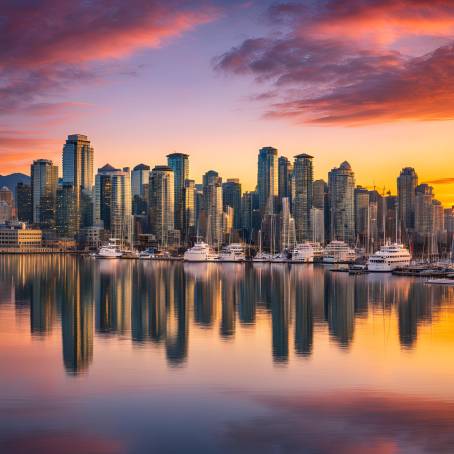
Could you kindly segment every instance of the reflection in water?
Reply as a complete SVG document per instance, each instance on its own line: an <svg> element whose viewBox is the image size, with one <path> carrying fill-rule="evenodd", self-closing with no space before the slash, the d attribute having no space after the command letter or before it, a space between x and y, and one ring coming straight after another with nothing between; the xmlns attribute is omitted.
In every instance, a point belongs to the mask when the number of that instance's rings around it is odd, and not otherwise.
<svg viewBox="0 0 454 454"><path fill-rule="evenodd" d="M453 289L427 286L417 280L387 276L368 275L352 277L342 273L331 273L321 266L214 264L148 263L137 261L98 261L75 257L32 256L0 257L0 306L13 303L18 317L29 314L31 334L39 339L54 333L57 324L61 323L64 367L69 374L78 374L87 370L93 359L93 334L129 339L138 347L151 343L163 348L169 365L178 366L187 363L189 351L189 333L191 326L216 331L222 340L233 340L239 327L254 327L261 320L270 320L270 325L260 325L271 330L271 344L269 348L276 363L286 365L294 355L304 358L313 355L315 330L327 330L333 342L343 349L349 348L354 341L356 321L373 316L388 318L392 313L396 315L399 340L402 348L413 349L417 340L419 326L436 318L440 307L454 299Z"/></svg>

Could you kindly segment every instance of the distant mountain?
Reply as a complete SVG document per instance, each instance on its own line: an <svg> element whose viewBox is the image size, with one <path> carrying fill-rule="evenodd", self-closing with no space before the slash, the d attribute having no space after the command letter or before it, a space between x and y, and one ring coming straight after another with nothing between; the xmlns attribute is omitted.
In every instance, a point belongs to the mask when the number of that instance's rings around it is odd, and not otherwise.
<svg viewBox="0 0 454 454"><path fill-rule="evenodd" d="M15 197L15 192L17 183L21 182L25 184L30 184L31 178L27 175L20 173L12 173L14 174L6 175L4 176L0 175L0 188L5 186L9 188L13 192Z"/></svg>

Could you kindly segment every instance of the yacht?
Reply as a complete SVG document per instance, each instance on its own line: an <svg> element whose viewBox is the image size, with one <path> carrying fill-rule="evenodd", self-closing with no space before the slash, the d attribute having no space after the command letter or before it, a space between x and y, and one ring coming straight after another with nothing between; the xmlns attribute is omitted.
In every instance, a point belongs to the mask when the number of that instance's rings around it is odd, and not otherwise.
<svg viewBox="0 0 454 454"><path fill-rule="evenodd" d="M312 247L313 251L313 255L314 261L322 261L323 259L324 253L324 249L322 245L318 242L308 242Z"/></svg>
<svg viewBox="0 0 454 454"><path fill-rule="evenodd" d="M215 262L219 261L219 255L214 251L212 249L209 244L202 241L197 241L192 248L186 250L183 257L184 261L189 262Z"/></svg>
<svg viewBox="0 0 454 454"><path fill-rule="evenodd" d="M270 260L273 263L288 263L289 261L289 256L287 251L286 250L282 251L282 252L271 257Z"/></svg>
<svg viewBox="0 0 454 454"><path fill-rule="evenodd" d="M334 240L329 243L326 247L323 257L323 262L332 264L335 263L347 263L352 262L356 259L356 255L355 251L348 246L344 241L340 241Z"/></svg>
<svg viewBox="0 0 454 454"><path fill-rule="evenodd" d="M292 257L291 261L295 263L313 263L314 259L314 250L312 244L308 242L304 242L296 245L294 250L292 252Z"/></svg>
<svg viewBox="0 0 454 454"><path fill-rule="evenodd" d="M270 263L272 258L270 254L263 252L259 252L252 258L252 262L257 263Z"/></svg>
<svg viewBox="0 0 454 454"><path fill-rule="evenodd" d="M111 240L108 244L101 247L97 253L95 257L101 259L116 259L121 258L123 254L116 243L116 242Z"/></svg>
<svg viewBox="0 0 454 454"><path fill-rule="evenodd" d="M409 266L411 261L412 256L406 247L401 244L393 243L395 244L387 244L381 247L381 249L371 256L369 258L367 263L369 272L390 272L397 268Z"/></svg>
<svg viewBox="0 0 454 454"><path fill-rule="evenodd" d="M144 260L150 260L154 258L155 258L155 256L154 249L150 248L147 249L139 253L139 259Z"/></svg>
<svg viewBox="0 0 454 454"><path fill-rule="evenodd" d="M223 248L219 256L219 262L245 262L245 250L243 245L239 243L232 243Z"/></svg>

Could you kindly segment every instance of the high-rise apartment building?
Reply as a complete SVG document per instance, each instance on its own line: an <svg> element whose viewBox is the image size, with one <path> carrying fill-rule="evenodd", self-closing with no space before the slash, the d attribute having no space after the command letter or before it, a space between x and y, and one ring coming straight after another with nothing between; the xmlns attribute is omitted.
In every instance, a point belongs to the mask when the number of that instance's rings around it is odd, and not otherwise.
<svg viewBox="0 0 454 454"><path fill-rule="evenodd" d="M58 177L58 167L53 165L52 161L44 159L34 160L31 166L31 185L32 197L33 223L40 224L44 228L51 228L55 226L56 193Z"/></svg>
<svg viewBox="0 0 454 454"><path fill-rule="evenodd" d="M143 198L146 197L146 189L148 188L150 171L150 166L143 164L139 164L134 167L131 173L131 190L132 196L139 196Z"/></svg>
<svg viewBox="0 0 454 454"><path fill-rule="evenodd" d="M63 147L62 161L63 177L63 183L68 183L73 185L75 189L83 189L91 191L93 188L93 168L94 150L86 135L78 134L72 134L74 135L69 135Z"/></svg>
<svg viewBox="0 0 454 454"><path fill-rule="evenodd" d="M416 194L415 201L415 232L421 237L430 236L433 232L433 201L434 197L433 188L427 184L421 184L416 187L415 194Z"/></svg>
<svg viewBox="0 0 454 454"><path fill-rule="evenodd" d="M397 180L398 201L399 221L402 227L407 232L412 232L415 228L416 194L416 188L418 184L418 178L414 169L406 166L401 172Z"/></svg>
<svg viewBox="0 0 454 454"><path fill-rule="evenodd" d="M77 203L76 191L77 192L72 184L63 182L62 184L58 186L56 194L56 229L58 236L66 238L74 238L79 230L76 202Z"/></svg>
<svg viewBox="0 0 454 454"><path fill-rule="evenodd" d="M193 236L197 234L196 229L196 195L195 180L186 179L184 185L184 227L182 235L186 242Z"/></svg>
<svg viewBox="0 0 454 454"><path fill-rule="evenodd" d="M370 198L369 191L365 188L359 186L354 189L354 199L355 221L355 236L360 242L361 246L368 247L369 243L370 235L370 224L369 220L370 216Z"/></svg>
<svg viewBox="0 0 454 454"><path fill-rule="evenodd" d="M139 164L132 169L131 176L131 190L133 209L133 215L143 215L147 214L148 210L148 201L149 191L148 187L149 183L150 166L143 164Z"/></svg>
<svg viewBox="0 0 454 454"><path fill-rule="evenodd" d="M242 193L241 184L239 179L227 179L227 182L223 183L222 182L223 203L223 210L227 212L227 207L231 207L233 211L232 214L233 218L231 219L233 228L237 230L241 229L241 197Z"/></svg>
<svg viewBox="0 0 454 454"><path fill-rule="evenodd" d="M262 214L273 214L274 210L275 200L278 195L278 150L272 147L264 147L259 150L258 161L258 171L257 188L259 199L259 207Z"/></svg>
<svg viewBox="0 0 454 454"><path fill-rule="evenodd" d="M278 197L280 201L285 197L289 198L290 207L291 209L291 187L293 166L286 156L282 156L278 158Z"/></svg>
<svg viewBox="0 0 454 454"><path fill-rule="evenodd" d="M118 239L122 243L132 244L133 240L133 225L132 212L131 191L130 172L129 168L117 169L108 164L99 169L95 179L95 198L94 225L102 225L104 229L110 233L112 237Z"/></svg>
<svg viewBox="0 0 454 454"><path fill-rule="evenodd" d="M207 243L217 246L221 244L223 239L223 207L222 184L222 180L215 171L208 171L203 177L204 187L203 185L204 208L206 221L205 222L205 232Z"/></svg>
<svg viewBox="0 0 454 454"><path fill-rule="evenodd" d="M293 204L293 214L295 221L296 233L297 241L299 242L312 240L311 211L312 207L313 187L313 166L312 161L313 157L307 154L300 154L295 157L293 169L293 181L295 193Z"/></svg>
<svg viewBox="0 0 454 454"><path fill-rule="evenodd" d="M66 220L70 225L76 217L77 231L82 227L88 227L87 221L93 210L93 170L94 150L86 135L78 134L68 135L66 142L63 147L62 159L63 179L63 184L73 186L75 200L72 208L71 219Z"/></svg>
<svg viewBox="0 0 454 454"><path fill-rule="evenodd" d="M185 182L189 177L189 155L181 153L173 153L168 155L167 154L168 166L173 170L174 178L174 202L175 206L174 211L174 227L182 233L184 229L184 222L185 208L184 204L185 200L185 195L184 186Z"/></svg>
<svg viewBox="0 0 454 454"><path fill-rule="evenodd" d="M328 178L330 213L330 230L331 240L341 240L353 245L355 239L354 195L355 180L353 172L349 163L345 161L338 168L334 168L328 173Z"/></svg>
<svg viewBox="0 0 454 454"><path fill-rule="evenodd" d="M150 174L149 191L149 207L151 232L155 235L158 242L164 247L168 245L174 230L174 223L175 219L174 210L175 203L174 202L175 191L174 172L170 166L159 165L154 167Z"/></svg>
<svg viewBox="0 0 454 454"><path fill-rule="evenodd" d="M17 219L22 222L30 223L34 222L33 221L32 194L30 185L27 185L19 181L16 186L16 201Z"/></svg>

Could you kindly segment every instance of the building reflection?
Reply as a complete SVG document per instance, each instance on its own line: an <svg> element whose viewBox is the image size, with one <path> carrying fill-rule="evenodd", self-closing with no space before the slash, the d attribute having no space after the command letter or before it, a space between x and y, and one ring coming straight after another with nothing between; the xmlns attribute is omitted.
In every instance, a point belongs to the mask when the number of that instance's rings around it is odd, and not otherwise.
<svg viewBox="0 0 454 454"><path fill-rule="evenodd" d="M292 284L295 286L295 327L294 342L296 354L305 357L310 356L312 352L313 342L314 310L313 305L315 289L312 285L313 276L308 267L302 270L299 269Z"/></svg>
<svg viewBox="0 0 454 454"><path fill-rule="evenodd" d="M416 347L420 326L434 322L447 305L454 302L454 289L424 285L421 280L371 274L353 277L343 273L333 273L321 266L269 264L248 265L230 264L187 264L128 260L120 261L96 261L75 256L32 256L2 257L0 261L0 308L11 306L19 318L28 322L33 338L45 340L51 333L56 333L61 322L63 361L67 374L74 375L86 372L92 363L95 336L120 338L141 349L153 344L164 351L168 366L184 366L187 362L190 348L189 339L190 329L213 330L222 341L236 342L238 330L266 330L270 355L276 365L286 365L293 358L306 358L312 356L317 333L328 334L334 345L347 350L355 340L355 324L372 317L384 317L384 327L395 323L400 348L411 349Z"/></svg>
<svg viewBox="0 0 454 454"><path fill-rule="evenodd" d="M330 334L333 339L336 340L341 348L348 348L353 340L354 327L355 291L355 280L350 278L346 273L333 273L329 272L325 274L325 310Z"/></svg>
<svg viewBox="0 0 454 454"><path fill-rule="evenodd" d="M65 368L68 373L76 375L87 371L93 359L93 333L94 329L93 286L85 284L92 278L90 271L80 266L80 262L76 261L66 271L65 275L59 283L59 291L57 295L61 308L62 330L63 359Z"/></svg>

